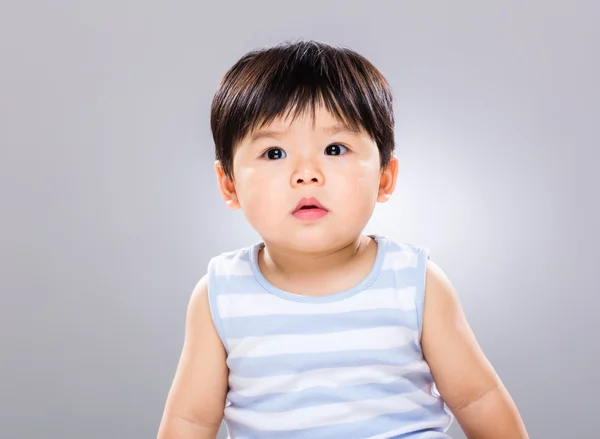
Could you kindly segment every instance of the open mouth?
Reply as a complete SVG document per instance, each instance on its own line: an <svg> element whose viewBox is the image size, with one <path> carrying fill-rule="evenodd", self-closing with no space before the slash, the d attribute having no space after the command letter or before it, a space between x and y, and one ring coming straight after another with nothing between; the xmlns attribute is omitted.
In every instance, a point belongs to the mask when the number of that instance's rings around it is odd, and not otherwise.
<svg viewBox="0 0 600 439"><path fill-rule="evenodd" d="M299 201L294 210L294 212L300 210L321 209L327 211L327 210L316 198L312 197L304 197Z"/></svg>

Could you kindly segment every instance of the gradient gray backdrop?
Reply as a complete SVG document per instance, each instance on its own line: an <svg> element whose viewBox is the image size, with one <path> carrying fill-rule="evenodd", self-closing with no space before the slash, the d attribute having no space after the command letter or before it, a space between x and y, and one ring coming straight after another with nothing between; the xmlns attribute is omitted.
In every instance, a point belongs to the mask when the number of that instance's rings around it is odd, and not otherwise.
<svg viewBox="0 0 600 439"><path fill-rule="evenodd" d="M401 163L398 191L391 203L379 207L368 229L431 248L432 255L453 280L477 337L516 400L532 438L583 439L599 437L598 322L599 305L598 250L600 63L600 2L432 2L264 1L203 4L199 1L32 1L4 3L0 15L0 193L1 199L0 260L0 438L5 439L154 438L182 344L185 310L190 294L211 256L258 240L241 215L227 210L217 191L209 123L209 102L224 71L247 50L301 36L349 46L369 57L389 78L397 98L397 138ZM464 437L456 424L451 431L456 439Z"/></svg>

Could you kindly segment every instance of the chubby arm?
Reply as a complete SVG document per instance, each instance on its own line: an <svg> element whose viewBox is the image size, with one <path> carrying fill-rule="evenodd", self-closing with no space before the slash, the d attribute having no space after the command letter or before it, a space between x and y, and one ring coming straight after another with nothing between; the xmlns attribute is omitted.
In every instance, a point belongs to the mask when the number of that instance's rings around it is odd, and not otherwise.
<svg viewBox="0 0 600 439"><path fill-rule="evenodd" d="M222 419L226 396L228 371L226 364L226 353L212 322L208 299L208 291L205 276L194 288L187 310L185 336L182 351L176 373L168 395L158 433L157 439L215 439Z"/></svg>
<svg viewBox="0 0 600 439"><path fill-rule="evenodd" d="M432 374L440 394L453 413L468 439L528 439L528 435L517 408L505 387L482 351L465 317L454 289L448 278L435 263L428 261L427 269L422 338L422 344L424 355L431 368Z"/></svg>

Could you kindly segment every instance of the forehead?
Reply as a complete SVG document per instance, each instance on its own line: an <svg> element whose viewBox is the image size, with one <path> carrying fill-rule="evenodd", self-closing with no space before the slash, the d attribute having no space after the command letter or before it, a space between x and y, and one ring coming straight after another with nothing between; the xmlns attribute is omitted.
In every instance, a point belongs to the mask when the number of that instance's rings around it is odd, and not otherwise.
<svg viewBox="0 0 600 439"><path fill-rule="evenodd" d="M344 133L357 135L362 133L361 129L350 124L334 115L322 107L318 107L314 112L308 111L304 111L298 114L290 112L286 115L277 117L272 121L268 123L261 124L249 133L247 137L250 142L255 142L264 138L276 138L291 134L295 131L300 129L304 130L308 129L329 136L340 133Z"/></svg>

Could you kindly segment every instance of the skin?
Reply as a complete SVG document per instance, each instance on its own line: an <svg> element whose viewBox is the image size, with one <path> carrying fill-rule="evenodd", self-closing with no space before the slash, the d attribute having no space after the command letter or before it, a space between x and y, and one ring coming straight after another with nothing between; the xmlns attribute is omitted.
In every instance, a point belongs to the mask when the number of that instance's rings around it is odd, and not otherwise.
<svg viewBox="0 0 600 439"><path fill-rule="evenodd" d="M259 265L265 277L274 285L293 294L317 295L334 293L355 285L367 275L375 259L377 244L362 233L377 202L387 202L394 191L399 167L395 156L385 168L381 167L377 145L366 133L343 129L337 120L320 107L314 120L304 115L296 119L280 119L243 139L234 151L233 178L225 174L219 161L215 167L221 193L229 208L242 209L247 219L263 239L265 246L259 255ZM429 260L427 268L422 338L423 351L439 391L469 439L524 439L528 436L515 404L478 344L468 324L452 285L442 270ZM222 419L227 389L226 354L212 322L208 302L206 279L202 278L195 287L188 305L184 345L159 428L158 439L215 439ZM329 210L326 216L316 221L300 221L291 214L300 198L313 196Z"/></svg>
<svg viewBox="0 0 600 439"><path fill-rule="evenodd" d="M268 127L244 139L237 148L233 163L234 180L224 174L220 162L215 164L221 194L230 208L241 209L252 227L258 232L265 244L265 250L259 254L259 264L266 278L279 287L292 293L315 294L328 294L354 285L369 272L375 255L376 243L360 234L369 220L377 202L387 202L395 188L397 173L397 159L393 157L389 166L382 170L376 143L365 132L352 132L323 109L318 109L314 125L312 117L305 115L293 121L289 119L277 120ZM291 213L303 197L314 197L329 210L328 214L316 223L297 220ZM264 154L272 148L283 158L271 161ZM337 148L338 155L331 154L330 146Z"/></svg>

